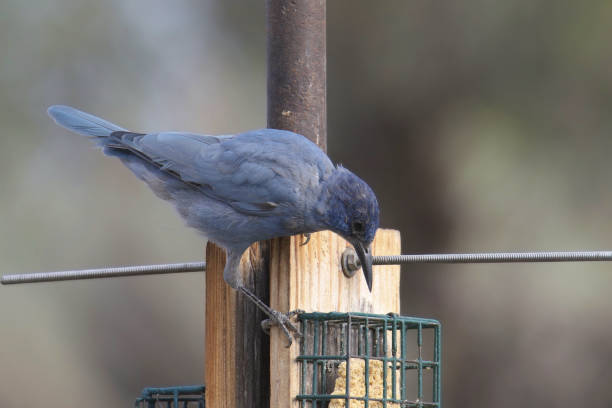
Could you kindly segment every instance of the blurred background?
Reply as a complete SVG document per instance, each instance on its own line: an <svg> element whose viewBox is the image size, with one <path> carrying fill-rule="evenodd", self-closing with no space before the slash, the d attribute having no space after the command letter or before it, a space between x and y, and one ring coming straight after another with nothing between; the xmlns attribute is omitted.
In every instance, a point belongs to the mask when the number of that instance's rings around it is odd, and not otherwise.
<svg viewBox="0 0 612 408"><path fill-rule="evenodd" d="M382 208L382 226L401 230L404 253L466 251L612 249L612 184L612 54L609 47L611 1L572 2L545 0L434 2L422 0L335 0L328 2L328 104L330 157L361 175L376 191ZM49 104L71 104L136 131L181 130L209 133L231 133L265 126L265 13L263 1L57 0L4 0L0 9L0 274L93 267L201 260L205 243L117 161L103 156L85 140L58 128L45 114ZM413 266L404 269L402 314L440 319L444 328L443 400L446 406L608 406L612 399L612 327L611 264L516 265ZM203 375L203 275L178 275L0 287L0 406L4 408L46 406L129 407L143 386L201 383Z"/></svg>

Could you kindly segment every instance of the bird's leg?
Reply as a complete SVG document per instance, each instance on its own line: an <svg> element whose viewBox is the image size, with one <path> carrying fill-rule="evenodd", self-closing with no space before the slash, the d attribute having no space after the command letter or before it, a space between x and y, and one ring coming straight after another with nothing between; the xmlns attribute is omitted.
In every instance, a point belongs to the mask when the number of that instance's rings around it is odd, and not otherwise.
<svg viewBox="0 0 612 408"><path fill-rule="evenodd" d="M300 245L300 246L304 246L309 243L309 242L311 238L311 233L306 233L302 234L305 239Z"/></svg>
<svg viewBox="0 0 612 408"><path fill-rule="evenodd" d="M299 337L303 337L302 333L298 331L290 320L294 316L305 312L306 311L299 309L296 310L293 310L286 313L282 313L277 311L275 312L280 314L282 319L288 319L288 325L293 326L292 330L296 329L295 334ZM267 319L261 322L261 326L264 331L269 334L269 329L274 325L279 323L271 319ZM282 329L286 332L285 328Z"/></svg>
<svg viewBox="0 0 612 408"><path fill-rule="evenodd" d="M282 329L288 340L287 348L291 346L293 339L290 332L293 332L296 337L302 337L301 333L297 327L290 320L293 316L302 312L298 310L289 312L286 314L282 313L271 308L258 298L258 297L243 286L239 286L238 290L248 298L261 310L270 318L262 321L262 329L269 333L269 328L273 325L277 325Z"/></svg>

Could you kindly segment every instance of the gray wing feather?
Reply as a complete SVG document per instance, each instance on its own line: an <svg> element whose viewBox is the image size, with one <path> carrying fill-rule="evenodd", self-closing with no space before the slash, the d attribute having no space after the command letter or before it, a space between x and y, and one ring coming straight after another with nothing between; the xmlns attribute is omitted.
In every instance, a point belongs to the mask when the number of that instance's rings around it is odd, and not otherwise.
<svg viewBox="0 0 612 408"><path fill-rule="evenodd" d="M128 149L143 159L155 164L158 168L175 176L210 197L225 202L237 211L252 215L272 215L287 205L299 205L300 197L307 197L309 189L313 188L333 170L333 165L326 155L315 145L302 136L289 132L267 129L263 129L234 136L213 136L174 132L166 132L146 135L118 132L111 136L112 147Z"/></svg>

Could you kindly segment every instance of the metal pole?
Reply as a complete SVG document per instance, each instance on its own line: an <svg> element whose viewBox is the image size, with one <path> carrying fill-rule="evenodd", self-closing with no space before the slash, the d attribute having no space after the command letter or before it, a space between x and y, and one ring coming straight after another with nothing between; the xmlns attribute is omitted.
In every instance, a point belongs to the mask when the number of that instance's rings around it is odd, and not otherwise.
<svg viewBox="0 0 612 408"><path fill-rule="evenodd" d="M327 146L326 113L326 0L267 0L267 52L268 64L267 87L268 103L267 122L269 128L288 130L304 135L325 151Z"/></svg>
<svg viewBox="0 0 612 408"><path fill-rule="evenodd" d="M200 272L206 269L206 262L192 262L188 263L165 264L151 265L144 265L78 270L63 271L8 275L2 276L1 281L2 285L12 284L45 282L86 279L108 278L143 275L163 274L193 272Z"/></svg>

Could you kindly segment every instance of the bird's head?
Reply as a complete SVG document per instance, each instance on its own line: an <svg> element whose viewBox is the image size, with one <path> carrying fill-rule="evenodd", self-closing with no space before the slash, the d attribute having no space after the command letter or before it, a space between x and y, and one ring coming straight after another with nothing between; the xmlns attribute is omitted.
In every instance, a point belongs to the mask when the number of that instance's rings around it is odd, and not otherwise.
<svg viewBox="0 0 612 408"><path fill-rule="evenodd" d="M372 268L371 245L379 224L379 206L375 195L371 188L361 179L345 168L338 166L331 176L327 179L322 192L320 203L320 212L323 216L324 223L327 228L340 235L354 246L361 262L363 272L370 292L372 288Z"/></svg>

